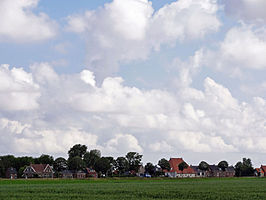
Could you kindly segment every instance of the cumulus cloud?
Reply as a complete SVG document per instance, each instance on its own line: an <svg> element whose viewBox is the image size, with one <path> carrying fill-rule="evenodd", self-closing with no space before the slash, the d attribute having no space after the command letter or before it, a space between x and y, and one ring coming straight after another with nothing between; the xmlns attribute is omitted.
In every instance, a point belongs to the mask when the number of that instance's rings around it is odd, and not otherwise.
<svg viewBox="0 0 266 200"><path fill-rule="evenodd" d="M258 22L261 21L265 22L266 18L265 8L266 6L266 2L263 0L237 0L231 1L224 0L220 1L225 5L225 10L228 14L238 18L239 19L253 22L258 21Z"/></svg>
<svg viewBox="0 0 266 200"><path fill-rule="evenodd" d="M45 13L41 13L35 14L32 10L37 7L39 0L1 0L0 5L0 42L3 41L26 42L30 42L39 41L47 39L52 38L56 35L57 29L56 22L52 21Z"/></svg>
<svg viewBox="0 0 266 200"><path fill-rule="evenodd" d="M217 2L212 0L202 0L198 1L186 0L180 0L166 5L155 13L150 1L146 0L114 0L113 2L105 4L103 8L86 12L82 15L73 15L68 17L68 23L67 30L81 34L87 42L87 65L99 76L105 77L118 69L119 63L140 59L146 59L152 50L159 50L161 45L165 44L173 46L178 41L203 38L208 33L217 31L220 26L220 22L216 15L218 8Z"/></svg>
<svg viewBox="0 0 266 200"><path fill-rule="evenodd" d="M141 153L143 151L141 146L140 146L138 141L137 138L131 135L127 134L117 134L119 135L115 135L114 138L113 138L106 143L106 151L112 153L116 153L122 155L128 153L126 152L135 151Z"/></svg>
<svg viewBox="0 0 266 200"><path fill-rule="evenodd" d="M266 51L266 40L265 33L266 33L264 28L259 28L242 24L238 26L232 28L227 32L223 41L218 44L218 48L215 50L205 50L203 54L204 54L201 64L209 67L228 74L232 77L237 77L241 78L245 76L245 71L253 73L247 70L261 70L261 71L266 69L266 61L265 57Z"/></svg>
<svg viewBox="0 0 266 200"><path fill-rule="evenodd" d="M0 110L5 111L15 111L30 110L37 109L39 105L38 102L38 98L40 97L40 93L38 84L33 81L32 73L28 73L21 68L15 68L9 69L9 65L0 65L0 78L1 76L0 83Z"/></svg>
<svg viewBox="0 0 266 200"><path fill-rule="evenodd" d="M125 86L121 77L107 77L100 86L96 86L94 74L87 70L71 75L57 74L49 64L45 63L31 65L31 74L25 72L31 79L27 82L38 84L38 90L41 94L38 100L39 105L36 110L27 115L17 113L14 115L1 113L2 117L0 121L1 144L9 144L3 148L10 149L14 152L22 152L29 153L33 150L32 143L36 144L40 152L62 153L67 151L69 147L75 143L82 143L87 145L91 148L99 148L106 154L124 155L127 151L149 152L158 155L164 152L173 155L174 152L194 152L209 153L214 152L218 153L233 152L266 152L264 142L266 138L266 115L265 111L266 105L266 100L260 97L255 97L253 101L249 103L240 101L233 96L228 88L207 77L203 84L204 90L194 89L190 84L179 87L175 91L159 90L147 90ZM195 63L198 59L191 58L191 63ZM36 90L32 86L30 90ZM194 74L189 72L189 76Z"/></svg>

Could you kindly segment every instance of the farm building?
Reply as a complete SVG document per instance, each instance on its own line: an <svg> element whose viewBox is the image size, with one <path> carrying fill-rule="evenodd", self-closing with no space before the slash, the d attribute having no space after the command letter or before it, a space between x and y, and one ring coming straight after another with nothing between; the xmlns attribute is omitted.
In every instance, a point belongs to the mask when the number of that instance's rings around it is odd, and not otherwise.
<svg viewBox="0 0 266 200"><path fill-rule="evenodd" d="M235 170L233 166L228 167L223 171L220 167L219 169L218 165L209 165L209 169L206 174L207 177L234 177L235 175Z"/></svg>
<svg viewBox="0 0 266 200"><path fill-rule="evenodd" d="M190 166L194 171L195 172L195 176L198 177L206 177L207 172L200 169L199 168L198 166Z"/></svg>
<svg viewBox="0 0 266 200"><path fill-rule="evenodd" d="M25 178L53 178L53 172L52 167L48 164L30 164L30 166L27 166L23 172Z"/></svg>
<svg viewBox="0 0 266 200"><path fill-rule="evenodd" d="M170 166L171 167L169 171L165 171L165 176L167 176L172 178L181 177L179 178L184 177L196 177L196 173L191 167L187 165L187 169L186 167L182 172L179 168L179 165L185 161L181 158L170 158L169 162Z"/></svg>
<svg viewBox="0 0 266 200"><path fill-rule="evenodd" d="M85 179L86 177L86 172L82 170L77 170L79 171L74 171L73 174L73 178L81 179Z"/></svg>
<svg viewBox="0 0 266 200"><path fill-rule="evenodd" d="M89 168L86 168L86 171L87 177L91 177L96 178L98 177L98 173L93 169Z"/></svg>
<svg viewBox="0 0 266 200"><path fill-rule="evenodd" d="M16 179L17 177L17 170L15 168L11 167L7 169L6 172L6 178L12 179Z"/></svg>
<svg viewBox="0 0 266 200"><path fill-rule="evenodd" d="M73 178L73 172L69 170L65 170L61 172L60 173L60 178Z"/></svg>
<svg viewBox="0 0 266 200"><path fill-rule="evenodd" d="M255 176L264 177L266 176L266 165L261 165L261 167L260 168L256 168L255 171Z"/></svg>

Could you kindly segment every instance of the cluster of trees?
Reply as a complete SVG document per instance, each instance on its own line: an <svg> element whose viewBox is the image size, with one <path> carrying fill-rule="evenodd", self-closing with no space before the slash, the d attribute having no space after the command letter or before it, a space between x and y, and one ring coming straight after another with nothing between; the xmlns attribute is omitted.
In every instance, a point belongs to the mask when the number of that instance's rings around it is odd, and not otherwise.
<svg viewBox="0 0 266 200"><path fill-rule="evenodd" d="M86 145L76 144L68 150L68 159L61 157L54 159L53 156L47 155L41 155L40 157L36 158L24 156L22 157L16 157L12 155L0 156L0 177L5 177L6 170L11 167L15 168L18 172L18 177L22 177L25 167L31 164L47 164L52 165L56 175L65 170L83 170L86 168L90 168L95 170L100 174L109 175L110 177L114 171L118 172L118 175L122 175L129 171L133 171L137 172L140 165L141 165L142 155L136 152L131 152L127 153L125 157L120 157L116 158L110 157L102 157L100 151L96 149L88 151Z"/></svg>
<svg viewBox="0 0 266 200"><path fill-rule="evenodd" d="M16 168L18 173L18 177L21 177L26 166L33 164L47 164L52 165L56 175L65 170L83 170L86 168L90 168L95 170L101 175L114 176L113 172L116 172L116 175L120 176L133 174L138 172L139 168L142 164L142 155L136 152L129 152L123 157L117 157L116 159L112 157L102 157L100 151L96 149L88 151L87 147L86 145L76 144L68 150L68 159L61 157L54 159L53 156L47 155L42 155L36 158L24 156L22 157L15 157L12 155L0 156L0 177L5 177L5 173L8 168L12 167ZM236 176L252 176L254 173L254 169L252 163L250 159L243 158L243 162L238 162L235 166ZM158 165L161 170L157 170L156 166L149 162L145 165L145 172L153 176L163 175L163 170L170 170L170 165L168 161L164 158L159 160ZM203 161L199 163L199 169L205 171L209 170L209 165L207 162ZM221 169L225 171L228 166L228 161L221 161L218 165ZM184 162L177 167L182 171L189 166Z"/></svg>
<svg viewBox="0 0 266 200"><path fill-rule="evenodd" d="M237 176L253 176L254 174L254 169L252 164L251 159L243 158L242 163L241 161L237 162L235 166L234 167L236 175ZM203 161L202 160L199 164L199 169L205 171L209 170L209 164L207 162ZM229 166L229 165L227 161L222 161L218 163L218 167L222 169L224 172Z"/></svg>

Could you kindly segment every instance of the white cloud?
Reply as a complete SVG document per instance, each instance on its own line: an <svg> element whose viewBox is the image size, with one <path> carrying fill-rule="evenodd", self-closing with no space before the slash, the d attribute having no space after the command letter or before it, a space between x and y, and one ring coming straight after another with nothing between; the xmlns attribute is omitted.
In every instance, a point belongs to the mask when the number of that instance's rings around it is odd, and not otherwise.
<svg viewBox="0 0 266 200"><path fill-rule="evenodd" d="M236 0L232 1L222 0L221 2L225 4L225 12L236 17L239 19L253 22L258 21L264 21L264 23L266 19L266 15L265 10L266 4L265 0Z"/></svg>
<svg viewBox="0 0 266 200"><path fill-rule="evenodd" d="M114 153L118 153L122 155L128 153L126 152L135 151L141 153L143 151L141 146L140 146L138 141L137 138L129 134L117 134L119 135L115 135L114 138L113 138L107 142L105 146L106 150L104 151Z"/></svg>
<svg viewBox="0 0 266 200"><path fill-rule="evenodd" d="M1 115L4 120L0 121L1 143L5 143L5 148L17 152L31 152L33 143L38 147L39 151L57 153L67 152L70 146L76 143L83 143L92 148L99 148L106 154L112 153L123 155L128 151L149 152L153 152L157 155L164 153L174 156L171 152L201 152L209 153L214 152L218 154L226 152L266 152L263 142L266 138L266 115L265 111L266 100L258 96L250 103L242 102L233 97L229 89L217 83L212 78L206 78L204 82L204 90L194 89L190 84L179 87L175 91L159 90L146 90L125 86L121 77L107 77L100 86L96 86L93 74L87 70L77 74L67 75L59 75L46 63L42 63L31 66L32 74L27 73L22 80L26 80L30 83L38 84L38 90L41 94L38 100L39 105L37 110L26 113L27 115L20 113L5 115L3 111ZM9 138L13 142L8 142L5 138ZM192 63L197 59L190 58ZM194 73L189 73L190 77ZM36 90L31 86L31 90Z"/></svg>
<svg viewBox="0 0 266 200"><path fill-rule="evenodd" d="M0 75L1 79L0 80L0 110L5 111L13 111L30 110L38 108L38 98L40 97L39 86L33 81L32 74L26 72L21 68L15 68L9 69L9 65L0 65Z"/></svg>
<svg viewBox="0 0 266 200"><path fill-rule="evenodd" d="M202 38L208 33L217 31L220 26L220 23L216 15L218 8L216 1L210 0L190 1L192 0L181 0L166 5L158 11L154 12L151 2L147 0L114 0L113 2L105 4L103 8L86 12L82 15L73 15L68 17L68 23L67 30L81 34L87 40L87 64L96 74L98 79L99 75L103 78L111 73L116 71L120 62L126 62L141 59L146 59L153 49L159 49L161 45L166 44L173 46L178 41Z"/></svg>
<svg viewBox="0 0 266 200"><path fill-rule="evenodd" d="M33 9L37 7L39 0L0 0L0 41L4 41L25 42L30 42L39 41L51 38L55 36L57 31L57 24L53 21L44 13L34 14Z"/></svg>
<svg viewBox="0 0 266 200"><path fill-rule="evenodd" d="M266 70L266 38L265 36L266 30L262 28L257 28L250 26L245 25L241 25L236 27L231 28L226 34L224 39L218 46L218 50L205 50L203 54L204 59L202 61L202 65L206 65L209 67L228 74L232 77L237 77L242 78L248 76L245 72L253 73L247 70Z"/></svg>

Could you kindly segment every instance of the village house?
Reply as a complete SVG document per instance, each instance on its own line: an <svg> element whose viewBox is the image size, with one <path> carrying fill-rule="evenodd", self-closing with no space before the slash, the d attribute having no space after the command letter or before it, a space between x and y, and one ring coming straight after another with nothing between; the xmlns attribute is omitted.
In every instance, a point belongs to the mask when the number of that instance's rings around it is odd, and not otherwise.
<svg viewBox="0 0 266 200"><path fill-rule="evenodd" d="M195 177L206 177L207 172L203 170L199 169L199 167L197 166L189 166L194 170L195 174Z"/></svg>
<svg viewBox="0 0 266 200"><path fill-rule="evenodd" d="M77 170L79 171L74 171L73 174L73 178L80 179L85 179L86 177L86 172L82 170Z"/></svg>
<svg viewBox="0 0 266 200"><path fill-rule="evenodd" d="M89 168L86 168L86 171L87 177L97 178L98 177L98 173L93 169Z"/></svg>
<svg viewBox="0 0 266 200"><path fill-rule="evenodd" d="M11 179L16 179L17 177L17 170L15 168L11 167L7 169L6 172L6 178Z"/></svg>
<svg viewBox="0 0 266 200"><path fill-rule="evenodd" d="M226 168L225 168L224 172L220 167L219 169L218 165L209 165L209 169L206 173L206 176L209 177L234 177L235 175L235 170L233 166L230 166Z"/></svg>
<svg viewBox="0 0 266 200"><path fill-rule="evenodd" d="M64 171L60 172L59 177L62 178L73 178L73 172L70 170L62 170Z"/></svg>
<svg viewBox="0 0 266 200"><path fill-rule="evenodd" d="M25 178L53 178L53 172L54 174L52 167L48 164L30 164L30 166L27 166L23 172Z"/></svg>
<svg viewBox="0 0 266 200"><path fill-rule="evenodd" d="M255 176L261 177L265 177L266 175L266 165L261 165L261 167L260 168L256 168L255 171Z"/></svg>
<svg viewBox="0 0 266 200"><path fill-rule="evenodd" d="M172 177L170 178L183 177L196 177L196 172L189 166L182 171L179 169L179 165L185 161L181 158L170 158L169 162L170 166L170 170L169 171L165 171L165 176Z"/></svg>

